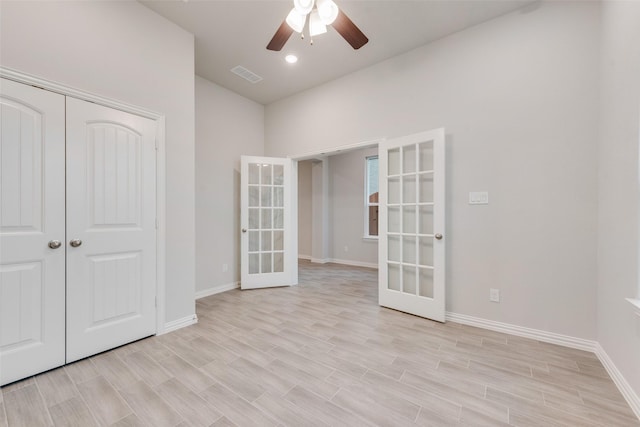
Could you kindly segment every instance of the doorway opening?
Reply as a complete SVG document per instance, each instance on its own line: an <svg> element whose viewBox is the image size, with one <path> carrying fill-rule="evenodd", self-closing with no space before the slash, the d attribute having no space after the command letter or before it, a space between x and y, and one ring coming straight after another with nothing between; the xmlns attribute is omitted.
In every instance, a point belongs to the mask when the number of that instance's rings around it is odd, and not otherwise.
<svg viewBox="0 0 640 427"><path fill-rule="evenodd" d="M371 219L370 210L376 208L377 198L371 203L368 191L372 160L378 158L378 140L292 157L297 163L298 253L299 260L317 265L333 263L372 268L378 268L378 253L377 236L371 233Z"/></svg>

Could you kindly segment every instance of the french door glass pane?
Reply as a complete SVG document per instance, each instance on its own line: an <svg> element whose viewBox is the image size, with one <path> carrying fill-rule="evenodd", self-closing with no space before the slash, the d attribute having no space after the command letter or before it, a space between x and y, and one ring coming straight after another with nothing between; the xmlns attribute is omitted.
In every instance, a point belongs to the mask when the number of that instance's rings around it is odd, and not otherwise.
<svg viewBox="0 0 640 427"><path fill-rule="evenodd" d="M253 163L248 165L249 171L249 184L259 184L260 176L260 165L258 164Z"/></svg>
<svg viewBox="0 0 640 427"><path fill-rule="evenodd" d="M398 175L401 173L400 162L400 148L396 148L388 151L388 175Z"/></svg>
<svg viewBox="0 0 640 427"><path fill-rule="evenodd" d="M404 236L402 240L403 244L402 245L402 258L404 263L415 264L416 262L416 238L413 236Z"/></svg>
<svg viewBox="0 0 640 427"><path fill-rule="evenodd" d="M248 270L250 274L256 274L260 272L259 259L260 261L259 256L261 256L257 253L251 253L253 254L249 254L249 263Z"/></svg>
<svg viewBox="0 0 640 427"><path fill-rule="evenodd" d="M270 231L262 231L261 234L261 250L264 251L271 251L272 249L272 232Z"/></svg>
<svg viewBox="0 0 640 427"><path fill-rule="evenodd" d="M388 289L399 291L401 290L400 265L396 264L388 264L388 279L387 283L388 285Z"/></svg>
<svg viewBox="0 0 640 427"><path fill-rule="evenodd" d="M433 298L433 270L424 268L419 268L419 274L418 295L424 297Z"/></svg>
<svg viewBox="0 0 640 427"><path fill-rule="evenodd" d="M403 196L402 203L416 203L416 174L411 174L413 175L408 175L403 177L403 187L402 192Z"/></svg>
<svg viewBox="0 0 640 427"><path fill-rule="evenodd" d="M273 249L277 251L281 251L284 249L283 246L283 239L284 235L283 231L274 231L273 234Z"/></svg>
<svg viewBox="0 0 640 427"><path fill-rule="evenodd" d="M273 184L276 185L283 185L284 183L284 167L281 165L273 165Z"/></svg>
<svg viewBox="0 0 640 427"><path fill-rule="evenodd" d="M283 272L284 270L284 254L281 252L274 252L273 256L274 258L274 266L273 271L274 273L279 272Z"/></svg>
<svg viewBox="0 0 640 427"><path fill-rule="evenodd" d="M270 186L261 186L261 206L264 207L271 207L272 205L272 187Z"/></svg>
<svg viewBox="0 0 640 427"><path fill-rule="evenodd" d="M260 209L254 209L256 208L252 209L248 209L248 216L249 217L248 221L249 229L260 229L259 225Z"/></svg>
<svg viewBox="0 0 640 427"><path fill-rule="evenodd" d="M402 291L409 294L416 295L417 283L416 272L416 268L412 266L404 266L403 268Z"/></svg>
<svg viewBox="0 0 640 427"><path fill-rule="evenodd" d="M249 251L251 252L255 252L259 251L260 232L258 231L249 231Z"/></svg>
<svg viewBox="0 0 640 427"><path fill-rule="evenodd" d="M283 207L284 205L284 187L274 187L273 190L273 206L276 207Z"/></svg>
<svg viewBox="0 0 640 427"><path fill-rule="evenodd" d="M416 146L414 145L404 146L402 151L403 155L402 157L403 173L412 173L416 172Z"/></svg>
<svg viewBox="0 0 640 427"><path fill-rule="evenodd" d="M249 163L248 168L248 202L249 206L248 213L248 226L249 274L278 273L284 272L284 166L258 163Z"/></svg>
<svg viewBox="0 0 640 427"><path fill-rule="evenodd" d="M262 166L261 171L261 184L264 185L271 185L272 183L272 165L270 165L266 164Z"/></svg>
<svg viewBox="0 0 640 427"><path fill-rule="evenodd" d="M419 171L429 171L433 170L433 141L428 141L419 144L418 148L419 152Z"/></svg>
<svg viewBox="0 0 640 427"><path fill-rule="evenodd" d="M433 206L420 206L419 209L419 231L418 229L419 234L433 234Z"/></svg>
<svg viewBox="0 0 640 427"><path fill-rule="evenodd" d="M388 178L388 204L398 204L401 202L400 197L401 193L401 189L400 178L396 177L397 178Z"/></svg>
<svg viewBox="0 0 640 427"><path fill-rule="evenodd" d="M401 246L400 248L401 237L396 235L388 235L388 260L393 261L400 262Z"/></svg>
<svg viewBox="0 0 640 427"><path fill-rule="evenodd" d="M264 209L261 209L262 214L261 221L261 228L264 229L268 229L272 228L272 210L263 208Z"/></svg>
<svg viewBox="0 0 640 427"><path fill-rule="evenodd" d="M400 226L400 207L388 207L388 232L393 233L398 233L401 231Z"/></svg>
<svg viewBox="0 0 640 427"><path fill-rule="evenodd" d="M274 216L273 227L275 229L283 229L284 225L284 209L274 209L273 212Z"/></svg>
<svg viewBox="0 0 640 427"><path fill-rule="evenodd" d="M434 202L433 181L433 174L429 173L419 174L419 202L424 203Z"/></svg>
<svg viewBox="0 0 640 427"><path fill-rule="evenodd" d="M269 253L262 253L261 256L261 262L262 260L261 267L261 273L268 273L272 272L272 264L271 266L272 259L272 255L269 251Z"/></svg>
<svg viewBox="0 0 640 427"><path fill-rule="evenodd" d="M422 266L433 266L433 237L419 237L419 260L418 264Z"/></svg>
<svg viewBox="0 0 640 427"><path fill-rule="evenodd" d="M260 187L256 186L249 186L249 206L251 207L255 207L259 206L260 196L259 198L259 193Z"/></svg>
<svg viewBox="0 0 640 427"><path fill-rule="evenodd" d="M402 233L407 233L416 234L416 205L404 205L402 208L403 213L402 228Z"/></svg>

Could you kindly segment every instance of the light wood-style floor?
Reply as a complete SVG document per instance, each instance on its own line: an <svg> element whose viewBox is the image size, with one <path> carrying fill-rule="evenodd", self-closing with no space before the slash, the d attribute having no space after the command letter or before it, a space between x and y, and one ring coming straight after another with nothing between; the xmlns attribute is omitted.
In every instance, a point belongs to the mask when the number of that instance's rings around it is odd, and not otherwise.
<svg viewBox="0 0 640 427"><path fill-rule="evenodd" d="M461 425L482 426L640 426L638 421L594 354L452 323L441 324L377 306L377 271L336 265L316 266L302 262L300 270L300 286L252 291L231 291L197 301L198 324L163 336L146 339L2 388L0 395L0 426L74 425L79 426L276 426L340 425L347 426Z"/></svg>

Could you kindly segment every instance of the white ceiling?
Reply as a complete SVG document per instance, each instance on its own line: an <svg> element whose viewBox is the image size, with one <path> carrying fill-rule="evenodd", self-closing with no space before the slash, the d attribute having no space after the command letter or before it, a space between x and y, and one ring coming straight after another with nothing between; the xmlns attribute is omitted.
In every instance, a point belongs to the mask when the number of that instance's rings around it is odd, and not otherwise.
<svg viewBox="0 0 640 427"><path fill-rule="evenodd" d="M359 50L355 50L331 27L327 33L314 38L314 44L310 46L308 36L303 41L295 32L281 52L268 51L265 47L292 7L292 0L227 1L219 0L141 0L143 4L195 35L195 73L256 102L267 104L334 79L410 50L445 36L520 8L528 4L531 0L359 0L335 0L338 5L367 36L371 41ZM252 84L229 71L238 64L263 77L262 81ZM284 56L294 52L300 59L292 66L284 61Z"/></svg>

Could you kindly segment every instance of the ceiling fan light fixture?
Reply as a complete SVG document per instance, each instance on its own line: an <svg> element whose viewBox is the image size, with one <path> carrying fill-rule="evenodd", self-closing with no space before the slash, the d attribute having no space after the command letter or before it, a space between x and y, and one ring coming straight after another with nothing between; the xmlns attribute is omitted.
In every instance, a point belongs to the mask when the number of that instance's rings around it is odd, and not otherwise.
<svg viewBox="0 0 640 427"><path fill-rule="evenodd" d="M321 34L327 33L327 29L325 25L322 21L316 8L310 15L309 22L309 33L311 37Z"/></svg>
<svg viewBox="0 0 640 427"><path fill-rule="evenodd" d="M322 21L325 25L330 25L334 22L338 15L339 10L336 4L333 0L317 0L316 4L319 16Z"/></svg>
<svg viewBox="0 0 640 427"><path fill-rule="evenodd" d="M287 16L286 21L289 26L295 31L299 33L303 31L306 20L306 15L299 14L296 8L293 8Z"/></svg>
<svg viewBox="0 0 640 427"><path fill-rule="evenodd" d="M314 4L314 0L293 0L294 6L294 7L300 15L304 16L310 13L313 8Z"/></svg>

